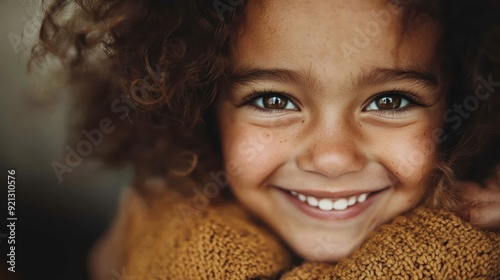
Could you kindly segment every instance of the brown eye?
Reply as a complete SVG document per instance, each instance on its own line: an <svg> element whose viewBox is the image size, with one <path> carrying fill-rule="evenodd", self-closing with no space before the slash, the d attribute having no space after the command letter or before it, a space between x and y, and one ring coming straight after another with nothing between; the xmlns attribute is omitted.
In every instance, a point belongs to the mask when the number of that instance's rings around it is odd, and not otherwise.
<svg viewBox="0 0 500 280"><path fill-rule="evenodd" d="M399 97L393 96L395 97L382 97L378 99L376 99L377 105L377 107L381 110L385 110L396 109L400 106L401 102L401 98Z"/></svg>
<svg viewBox="0 0 500 280"><path fill-rule="evenodd" d="M263 110L270 110L268 111L277 110L298 110L297 106L286 96L279 94L265 94L260 96L253 99L253 105Z"/></svg>
<svg viewBox="0 0 500 280"><path fill-rule="evenodd" d="M270 109L284 109L286 106L288 101L281 97L277 96L271 96L267 97L263 97L263 99L264 107Z"/></svg>
<svg viewBox="0 0 500 280"><path fill-rule="evenodd" d="M365 110L367 111L380 110L395 110L403 108L408 106L411 103L407 99L399 95L395 94L390 94L392 95L386 95L378 97L371 102Z"/></svg>

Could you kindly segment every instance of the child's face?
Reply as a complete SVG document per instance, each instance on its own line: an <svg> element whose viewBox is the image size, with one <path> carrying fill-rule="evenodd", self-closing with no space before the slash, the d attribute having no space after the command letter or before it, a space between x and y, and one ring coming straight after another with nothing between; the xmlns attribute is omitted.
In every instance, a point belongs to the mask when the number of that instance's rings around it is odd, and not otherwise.
<svg viewBox="0 0 500 280"><path fill-rule="evenodd" d="M218 114L224 158L232 190L241 203L272 227L299 255L311 260L336 261L348 255L365 240L368 234L397 215L412 208L422 199L436 155L435 132L441 125L445 102L439 69L440 61L436 54L440 30L431 19L423 18L419 26L403 32L401 23L402 11L384 1L358 1L308 0L298 1L252 1L246 8L246 19L234 44L233 81L231 90L218 99Z"/></svg>

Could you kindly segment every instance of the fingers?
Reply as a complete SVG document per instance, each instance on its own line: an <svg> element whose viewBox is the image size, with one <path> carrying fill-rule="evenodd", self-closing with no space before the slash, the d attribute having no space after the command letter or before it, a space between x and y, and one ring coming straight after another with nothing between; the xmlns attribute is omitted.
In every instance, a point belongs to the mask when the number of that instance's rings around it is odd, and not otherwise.
<svg viewBox="0 0 500 280"><path fill-rule="evenodd" d="M500 189L497 182L489 182L486 188L483 187L479 184L471 182L463 183L463 189L467 197L473 201L474 205L470 213L470 223L483 228L487 228L500 229Z"/></svg>
<svg viewBox="0 0 500 280"><path fill-rule="evenodd" d="M500 191L500 165L496 166L494 174L484 182L485 186L490 189Z"/></svg>

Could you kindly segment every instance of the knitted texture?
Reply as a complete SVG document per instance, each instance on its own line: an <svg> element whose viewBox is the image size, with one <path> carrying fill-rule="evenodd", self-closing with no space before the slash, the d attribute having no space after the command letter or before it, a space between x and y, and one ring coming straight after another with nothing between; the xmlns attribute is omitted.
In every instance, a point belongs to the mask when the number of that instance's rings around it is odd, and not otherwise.
<svg viewBox="0 0 500 280"><path fill-rule="evenodd" d="M281 270L290 266L290 256L280 243L278 239L263 227L252 221L245 211L235 204L207 207L201 211L195 210L192 199L181 200L176 203L166 202L158 199L151 201L146 205L145 201L134 195L125 204L129 218L125 232L123 243L126 248L125 255L124 273L132 280L147 279L250 279L257 276L270 276L279 274ZM181 214L181 211L197 211L187 213Z"/></svg>
<svg viewBox="0 0 500 280"><path fill-rule="evenodd" d="M450 213L423 208L419 208L404 216L399 216L391 223L383 226L376 232L350 257L333 266L313 264L304 264L296 268L287 275L286 279L500 279L500 237L499 233L481 231L465 223L461 219Z"/></svg>
<svg viewBox="0 0 500 280"><path fill-rule="evenodd" d="M215 206L207 206L201 210L195 210L192 199L175 201L158 199L147 201L132 192L121 208L126 219L120 219L125 225L110 233L113 240L120 240L124 272L129 280L150 279L457 279L500 279L500 234L476 229L451 213L423 208L418 208L407 214L400 216L370 235L367 241L351 256L336 264L317 263L307 262L292 268L291 254L275 235L249 215L234 202L229 202ZM185 209L194 209L186 214Z"/></svg>

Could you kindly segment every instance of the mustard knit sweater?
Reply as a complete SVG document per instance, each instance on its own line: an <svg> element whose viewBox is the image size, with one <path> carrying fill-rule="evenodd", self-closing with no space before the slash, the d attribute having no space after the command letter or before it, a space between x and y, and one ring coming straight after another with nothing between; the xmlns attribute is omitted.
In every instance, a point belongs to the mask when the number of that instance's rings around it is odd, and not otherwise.
<svg viewBox="0 0 500 280"><path fill-rule="evenodd" d="M415 209L410 213L395 218L390 224L384 225L376 232L351 256L336 264L306 262L294 264L292 254L268 228L256 221L236 203L231 201L194 211L192 198L183 199L179 196L170 194L151 198L142 197L130 190L124 197L118 217L113 227L95 248L91 264L95 280L108 280L119 274L123 280L162 279L456 279L500 279L500 234L476 229L450 213L422 208Z"/></svg>

